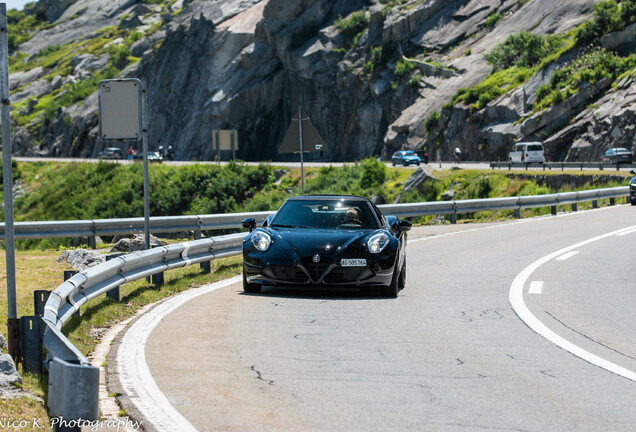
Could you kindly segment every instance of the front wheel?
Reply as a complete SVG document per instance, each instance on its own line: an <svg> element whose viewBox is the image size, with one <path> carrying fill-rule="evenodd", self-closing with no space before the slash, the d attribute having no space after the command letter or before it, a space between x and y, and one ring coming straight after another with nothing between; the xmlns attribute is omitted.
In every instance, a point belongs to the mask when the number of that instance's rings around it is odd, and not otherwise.
<svg viewBox="0 0 636 432"><path fill-rule="evenodd" d="M398 279L398 287L401 289L405 288L406 284L406 260L405 260L401 269Z"/></svg>
<svg viewBox="0 0 636 432"><path fill-rule="evenodd" d="M243 289L245 293L252 294L257 294L261 292L261 285L259 284L252 283L248 283L245 272L245 269L243 269Z"/></svg>
<svg viewBox="0 0 636 432"><path fill-rule="evenodd" d="M382 287L381 291L381 295L384 297L396 298L398 296L399 288L399 276L397 268L394 270L392 278L390 284Z"/></svg>

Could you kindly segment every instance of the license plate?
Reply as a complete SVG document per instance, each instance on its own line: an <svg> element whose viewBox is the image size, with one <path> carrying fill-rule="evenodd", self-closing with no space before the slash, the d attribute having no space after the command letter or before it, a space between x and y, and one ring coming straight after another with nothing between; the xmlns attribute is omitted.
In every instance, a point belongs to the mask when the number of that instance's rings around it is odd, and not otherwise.
<svg viewBox="0 0 636 432"><path fill-rule="evenodd" d="M341 259L340 263L342 267L358 267L365 266L368 264L367 263L366 259Z"/></svg>

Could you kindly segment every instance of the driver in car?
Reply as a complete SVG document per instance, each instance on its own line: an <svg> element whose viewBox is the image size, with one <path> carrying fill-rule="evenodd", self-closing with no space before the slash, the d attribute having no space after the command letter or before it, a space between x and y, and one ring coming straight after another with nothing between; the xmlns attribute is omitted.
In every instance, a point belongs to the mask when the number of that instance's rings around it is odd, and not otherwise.
<svg viewBox="0 0 636 432"><path fill-rule="evenodd" d="M358 210L352 207L348 208L345 212L345 224L351 224L349 223L357 224L361 224L359 212Z"/></svg>

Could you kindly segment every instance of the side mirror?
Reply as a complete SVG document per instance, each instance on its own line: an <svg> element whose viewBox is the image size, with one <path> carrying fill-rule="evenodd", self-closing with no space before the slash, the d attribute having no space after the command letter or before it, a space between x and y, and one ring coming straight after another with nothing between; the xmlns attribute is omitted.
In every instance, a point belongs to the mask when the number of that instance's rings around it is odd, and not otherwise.
<svg viewBox="0 0 636 432"><path fill-rule="evenodd" d="M255 229L256 225L256 222L254 218L247 218L242 221L242 226L247 229L251 232Z"/></svg>
<svg viewBox="0 0 636 432"><path fill-rule="evenodd" d="M412 223L408 221L404 220L396 220L393 225L394 229L395 229L400 232L404 232L409 231L412 227Z"/></svg>

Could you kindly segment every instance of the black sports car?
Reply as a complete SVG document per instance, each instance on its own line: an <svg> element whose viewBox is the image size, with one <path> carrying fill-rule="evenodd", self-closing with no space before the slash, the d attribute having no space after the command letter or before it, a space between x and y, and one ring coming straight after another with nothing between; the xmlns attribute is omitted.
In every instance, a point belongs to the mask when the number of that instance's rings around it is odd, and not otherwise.
<svg viewBox="0 0 636 432"><path fill-rule="evenodd" d="M245 293L259 293L263 285L314 285L357 286L364 290L373 287L381 287L382 296L396 297L400 288L404 287L406 275L406 233L411 227L411 223L391 216L383 216L377 207L368 199L354 196L328 195L313 196L305 195L288 199L275 214L269 216L258 229L253 218L244 219L243 226L251 231L243 240L243 285Z"/></svg>

